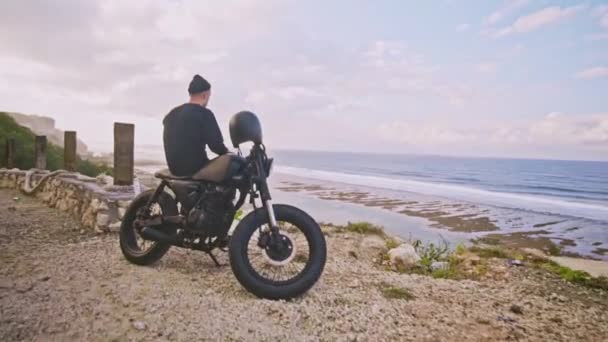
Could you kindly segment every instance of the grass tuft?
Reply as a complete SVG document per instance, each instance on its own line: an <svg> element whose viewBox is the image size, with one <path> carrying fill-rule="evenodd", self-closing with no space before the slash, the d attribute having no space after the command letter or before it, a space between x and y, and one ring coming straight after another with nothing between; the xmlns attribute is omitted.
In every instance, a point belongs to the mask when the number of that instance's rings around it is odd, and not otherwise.
<svg viewBox="0 0 608 342"><path fill-rule="evenodd" d="M410 300L414 300L416 297L411 293L409 289L398 287L390 286L381 289L383 296L388 299L398 299L410 301Z"/></svg>
<svg viewBox="0 0 608 342"><path fill-rule="evenodd" d="M483 258L490 258L511 259L512 255L503 248L495 247L485 247L473 246L468 249L472 252Z"/></svg>
<svg viewBox="0 0 608 342"><path fill-rule="evenodd" d="M399 246L400 244L397 240L392 238L388 238L386 241L386 249L389 250L390 250Z"/></svg>
<svg viewBox="0 0 608 342"><path fill-rule="evenodd" d="M344 230L355 233L369 235L375 235L384 236L385 234L383 228L368 222L349 222L344 228Z"/></svg>

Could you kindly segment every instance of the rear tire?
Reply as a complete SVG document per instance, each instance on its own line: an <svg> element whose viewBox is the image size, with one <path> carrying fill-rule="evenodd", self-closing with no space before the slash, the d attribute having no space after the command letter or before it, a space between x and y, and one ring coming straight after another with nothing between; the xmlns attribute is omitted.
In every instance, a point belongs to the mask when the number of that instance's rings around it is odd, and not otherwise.
<svg viewBox="0 0 608 342"><path fill-rule="evenodd" d="M268 223L268 216L265 208L260 208L246 216L235 229L230 241L229 253L231 267L235 276L242 286L258 297L276 300L281 299L289 299L300 296L311 288L319 279L323 271L326 260L326 242L319 225L305 212L297 208L286 205L273 205L277 221L289 223L297 227L306 238L309 249L309 256L305 267L300 274L292 279L279 282L267 279L254 270L249 259L248 252L250 239L259 228Z"/></svg>
<svg viewBox="0 0 608 342"><path fill-rule="evenodd" d="M154 193L154 188L140 194L132 201L125 213L120 230L120 247L123 254L128 261L134 264L141 265L149 265L157 261L164 256L171 246L170 244L155 242L150 248L143 251L139 250L137 242L136 232L133 224L136 218L138 211L145 206ZM177 206L173 198L168 194L163 192L157 201L162 211L162 215L168 215L172 216L178 214Z"/></svg>

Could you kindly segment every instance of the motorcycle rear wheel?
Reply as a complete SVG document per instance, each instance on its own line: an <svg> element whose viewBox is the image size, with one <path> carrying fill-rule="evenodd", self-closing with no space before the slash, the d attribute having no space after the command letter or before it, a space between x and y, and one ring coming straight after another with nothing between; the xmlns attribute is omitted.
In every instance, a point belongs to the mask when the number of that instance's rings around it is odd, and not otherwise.
<svg viewBox="0 0 608 342"><path fill-rule="evenodd" d="M262 208L248 214L235 229L230 241L229 252L231 268L235 276L242 286L257 297L276 300L281 299L290 299L300 296L311 288L319 279L323 271L326 260L326 242L319 225L305 212L297 208L286 205L273 205L276 219L280 226L279 233L288 248L279 251L268 249L263 249L256 244L260 236L260 228L268 224L268 216L266 210ZM296 274L283 280L280 276L269 276L266 270L279 269L278 274L283 276L291 270L295 270ZM261 251L262 267L255 267L255 258L251 253L256 253L255 248ZM305 241L307 246L297 248L297 236L302 236L300 242ZM292 266L295 262L300 266Z"/></svg>
<svg viewBox="0 0 608 342"><path fill-rule="evenodd" d="M120 247L123 254L128 261L134 264L141 265L149 265L157 261L164 256L171 246L170 244L145 240L140 236L137 229L133 226L139 212L143 210L154 193L154 189L143 192L137 196L130 204L124 215L120 230ZM158 215L177 215L177 207L174 200L166 193L162 193L158 200L152 204L154 213ZM142 245L141 241L149 242L149 245Z"/></svg>

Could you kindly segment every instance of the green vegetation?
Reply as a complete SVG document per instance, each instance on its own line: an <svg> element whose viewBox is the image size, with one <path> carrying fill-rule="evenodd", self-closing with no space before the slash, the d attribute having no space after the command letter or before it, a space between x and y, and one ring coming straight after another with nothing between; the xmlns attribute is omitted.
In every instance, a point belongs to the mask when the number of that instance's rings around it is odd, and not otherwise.
<svg viewBox="0 0 608 342"><path fill-rule="evenodd" d="M412 300L416 298L408 289L399 287L389 286L388 287L384 287L380 289L384 297L388 299L395 299L408 300L406 301ZM382 285L386 286L385 284Z"/></svg>
<svg viewBox="0 0 608 342"><path fill-rule="evenodd" d="M398 240L392 238L388 238L386 241L386 249L389 250L398 247L400 243Z"/></svg>
<svg viewBox="0 0 608 342"><path fill-rule="evenodd" d="M385 241L385 247L377 257L375 262L386 269L402 273L410 273L424 275L436 278L459 280L468 279L479 280L492 275L492 269L507 260L515 260L522 261L527 266L542 269L558 276L566 281L590 288L608 290L608 277L592 277L586 272L574 270L556 263L548 259L526 254L519 249L501 246L499 240L481 238L476 241L477 245L469 247L460 244L451 250L445 240L438 243L424 243L419 240L408 240L420 257L418 264L408 269L400 269L390 265L388 251L399 246L401 242L397 239L387 236L384 232L383 228L368 222L350 222L345 226L337 226L330 224L323 224L324 229L330 228L338 232L349 232L367 235L377 235L383 237ZM386 298L400 298L409 294L408 290L393 287L382 283L381 291ZM357 252L349 251L349 257L358 258ZM504 259L497 263L496 259Z"/></svg>
<svg viewBox="0 0 608 342"><path fill-rule="evenodd" d="M420 265L425 268L430 269L433 262L440 261L447 261L451 253L448 245L445 240L440 244L436 245L432 243L425 245L418 241L414 244L416 251L421 258Z"/></svg>
<svg viewBox="0 0 608 342"><path fill-rule="evenodd" d="M562 253L562 249L561 247L554 244L549 245L547 252L551 255L556 256L563 254Z"/></svg>
<svg viewBox="0 0 608 342"><path fill-rule="evenodd" d="M384 236L385 234L383 228L368 222L349 222L343 229L347 231L360 234L373 235L377 235Z"/></svg>
<svg viewBox="0 0 608 342"><path fill-rule="evenodd" d="M593 277L586 272L572 269L568 267L560 265L553 261L547 259L531 256L530 256L528 260L532 264L539 268L554 274L567 281L572 283L581 285L590 288L602 289L608 291L608 277Z"/></svg>
<svg viewBox="0 0 608 342"><path fill-rule="evenodd" d="M7 167L6 162L6 143L9 138L15 139L15 166L21 169L29 169L34 167L34 145L35 135L31 130L16 123L13 118L4 112L0 112L0 167ZM104 164L96 164L92 162L78 158L76 164L77 171L88 176L96 176L102 173L112 174L112 168ZM62 169L63 165L63 148L48 142L47 145L47 169L52 170Z"/></svg>
<svg viewBox="0 0 608 342"><path fill-rule="evenodd" d="M483 258L492 258L507 259L512 258L512 255L503 248L495 247L484 247L474 246L469 248L469 252L470 251Z"/></svg>
<svg viewBox="0 0 608 342"><path fill-rule="evenodd" d="M477 279L480 275L485 274L487 268L482 262L470 267L467 257L473 255L463 245L459 245L452 251L445 240L438 244L432 243L424 244L421 240L410 241L420 258L420 260L417 265L411 268L405 269L386 266L388 270L391 269L400 273L410 273L431 276L435 278L455 279L458 280L467 278L472 279ZM390 238L386 240L386 250L378 257L378 262L383 265L388 265L389 261L388 250L397 247L397 241ZM439 268L435 263L441 263Z"/></svg>

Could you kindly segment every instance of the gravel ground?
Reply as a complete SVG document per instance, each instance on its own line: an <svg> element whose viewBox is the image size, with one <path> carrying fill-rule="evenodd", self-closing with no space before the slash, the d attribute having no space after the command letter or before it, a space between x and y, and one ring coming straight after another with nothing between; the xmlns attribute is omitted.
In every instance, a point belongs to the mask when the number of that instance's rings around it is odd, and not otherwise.
<svg viewBox="0 0 608 342"><path fill-rule="evenodd" d="M228 266L217 268L204 253L173 248L159 263L151 267L139 267L128 263L121 255L116 235L96 235L85 232L66 214L48 208L36 200L4 190L0 192L0 341L22 340L59 341L220 340L257 341L261 340L326 341L390 341L399 340L442 341L523 340L608 341L608 293L572 285L536 269L525 267L506 268L499 280L471 281L440 280L422 276L401 274L384 271L372 262L378 238L336 232L328 228L328 262L322 279L307 295L291 302L276 302L257 299L240 287ZM390 286L408 289L416 298L410 300L384 298L382 289ZM227 264L227 256L222 253L219 260ZM12 200L14 196L22 197L19 202Z"/></svg>

